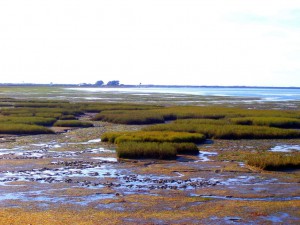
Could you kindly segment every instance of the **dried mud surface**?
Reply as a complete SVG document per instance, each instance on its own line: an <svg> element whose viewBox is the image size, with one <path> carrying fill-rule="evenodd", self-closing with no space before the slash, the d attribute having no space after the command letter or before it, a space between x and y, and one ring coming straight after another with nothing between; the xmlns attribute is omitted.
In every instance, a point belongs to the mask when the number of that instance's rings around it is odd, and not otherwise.
<svg viewBox="0 0 300 225"><path fill-rule="evenodd" d="M118 160L113 146L101 142L100 137L102 133L107 131L138 130L142 126L115 125L96 121L94 128L78 129L52 135L20 136L1 136L0 141L0 224L237 224L297 224L300 218L299 208L300 204L300 170L272 172L265 172L247 166L242 162L236 160L235 155L247 151L266 151L278 146L299 146L299 140L242 140L234 141L220 140L210 141L199 146L200 154L193 156L180 156L175 160L168 161L148 160Z"/></svg>

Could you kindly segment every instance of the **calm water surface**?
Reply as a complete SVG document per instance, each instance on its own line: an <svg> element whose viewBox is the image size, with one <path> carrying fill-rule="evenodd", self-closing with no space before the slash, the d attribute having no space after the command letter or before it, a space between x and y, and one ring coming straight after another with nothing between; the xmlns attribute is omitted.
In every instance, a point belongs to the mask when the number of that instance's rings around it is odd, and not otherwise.
<svg viewBox="0 0 300 225"><path fill-rule="evenodd" d="M289 101L300 100L300 88L251 88L213 87L170 87L142 88L136 87L138 88L69 88L73 90L92 92L104 92L125 93L140 94L145 95L153 93L176 94L188 94L192 95L213 96L221 96L240 97L259 98L263 100L272 101L282 101L284 100Z"/></svg>

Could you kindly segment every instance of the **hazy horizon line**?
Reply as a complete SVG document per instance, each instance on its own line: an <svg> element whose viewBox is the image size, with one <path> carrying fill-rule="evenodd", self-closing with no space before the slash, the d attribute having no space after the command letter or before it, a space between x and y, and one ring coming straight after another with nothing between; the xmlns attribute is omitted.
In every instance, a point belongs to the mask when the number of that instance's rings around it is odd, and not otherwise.
<svg viewBox="0 0 300 225"><path fill-rule="evenodd" d="M87 87L137 87L220 87L245 88L300 88L299 86L270 86L250 85L196 85L186 84L182 85L178 84L126 84L120 83L120 85L111 86L109 85L104 84L100 86L98 86L93 83L29 83L11 82L7 82L5 83L0 83L0 86L7 86L5 85L14 86L62 86L66 86Z"/></svg>

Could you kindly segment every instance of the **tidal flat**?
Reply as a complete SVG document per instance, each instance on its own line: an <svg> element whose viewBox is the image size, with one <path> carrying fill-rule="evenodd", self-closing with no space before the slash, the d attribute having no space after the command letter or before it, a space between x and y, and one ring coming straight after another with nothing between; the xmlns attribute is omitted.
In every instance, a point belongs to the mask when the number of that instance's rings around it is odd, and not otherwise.
<svg viewBox="0 0 300 225"><path fill-rule="evenodd" d="M78 120L92 123L93 127L78 128L74 127L50 127L55 133L48 134L26 135L0 134L0 224L237 224L297 224L300 219L300 168L288 168L276 170L265 170L247 164L247 156L253 154L282 152L297 157L299 153L300 138L252 139L238 139L234 140L209 138L204 142L198 144L199 154L185 155L179 153L175 159L169 160L147 159L121 159L117 157L116 144L101 141L101 136L108 132L134 132L148 129L151 124L133 125L113 123L105 121L91 120L96 113L89 112L78 116ZM118 102L119 98L126 99L127 103L141 103L149 105L172 106L191 105L232 107L233 105L245 109L276 110L280 113L290 109L295 113L293 117L299 118L299 101L257 103L260 99L234 98L219 96L206 96L176 95L170 100L171 94L151 94L147 95L98 93L83 93L61 88L10 88L0 89L3 105L0 110L15 107L15 101L58 100L93 103L106 102ZM7 102L14 103L7 106Z"/></svg>

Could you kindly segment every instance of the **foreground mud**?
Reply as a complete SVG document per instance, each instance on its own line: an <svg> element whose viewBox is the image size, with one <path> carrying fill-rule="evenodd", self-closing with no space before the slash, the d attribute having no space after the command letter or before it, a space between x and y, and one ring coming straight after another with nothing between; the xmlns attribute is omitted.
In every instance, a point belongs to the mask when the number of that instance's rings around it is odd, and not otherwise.
<svg viewBox="0 0 300 225"><path fill-rule="evenodd" d="M238 154L247 151L265 151L282 148L286 151L298 151L299 145L299 140L219 141L211 141L199 146L200 151L199 155L191 156L179 156L176 160L168 161L146 160L117 160L113 146L102 143L99 137L104 131L119 130L135 130L140 128L136 126L113 125L106 123L98 123L96 128L80 129L53 135L27 136L20 137L2 136L0 143L0 224L237 224L297 224L300 218L299 208L300 204L300 171L263 172L246 166L243 162L238 161Z"/></svg>

